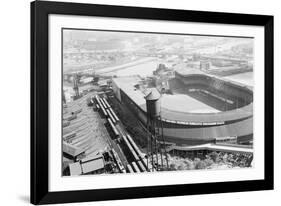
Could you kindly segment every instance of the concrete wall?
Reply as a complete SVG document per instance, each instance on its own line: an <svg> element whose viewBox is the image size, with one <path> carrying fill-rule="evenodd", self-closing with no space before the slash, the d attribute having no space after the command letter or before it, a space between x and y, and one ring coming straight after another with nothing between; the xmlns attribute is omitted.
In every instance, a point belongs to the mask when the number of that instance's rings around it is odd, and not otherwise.
<svg viewBox="0 0 281 206"><path fill-rule="evenodd" d="M115 82L113 78L112 83L112 88L115 94L116 98L120 101L121 101L120 89Z"/></svg>

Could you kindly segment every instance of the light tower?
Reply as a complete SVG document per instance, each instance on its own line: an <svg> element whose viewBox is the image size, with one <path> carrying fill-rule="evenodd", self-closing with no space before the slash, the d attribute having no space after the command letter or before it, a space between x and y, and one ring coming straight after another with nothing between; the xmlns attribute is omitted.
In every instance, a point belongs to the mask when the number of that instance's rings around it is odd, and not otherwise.
<svg viewBox="0 0 281 206"><path fill-rule="evenodd" d="M147 166L150 170L149 165L149 158L151 158L152 167L151 170L154 171L154 169L158 170L164 168L163 155L164 152L166 159L166 165L168 169L168 161L167 154L165 148L165 143L163 133L163 127L161 119L161 95L156 88L151 88L148 92L147 91L145 96L147 112L147 119L148 141L148 148L147 146L148 151ZM163 146L164 144L164 149L160 148L159 142L157 141L162 141ZM158 159L158 154L160 154L160 156L161 160ZM159 163L159 161L161 163L161 167ZM155 159L154 161L154 157L155 155Z"/></svg>

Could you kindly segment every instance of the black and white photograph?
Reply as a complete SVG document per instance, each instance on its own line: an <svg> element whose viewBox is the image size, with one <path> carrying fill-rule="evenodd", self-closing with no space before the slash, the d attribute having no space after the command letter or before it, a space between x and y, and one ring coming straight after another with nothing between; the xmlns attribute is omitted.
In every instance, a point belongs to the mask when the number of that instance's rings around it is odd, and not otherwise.
<svg viewBox="0 0 281 206"><path fill-rule="evenodd" d="M255 134L253 129L254 105L255 38L250 36L226 36L202 34L164 33L86 29L80 28L61 28L62 43L61 58L62 62L61 69L62 74L61 121L62 132L61 137L62 150L61 159L62 176L102 175L155 172L174 172L192 170L204 170L207 174L211 170L245 170L253 168L256 160L254 155L255 141Z"/></svg>
<svg viewBox="0 0 281 206"><path fill-rule="evenodd" d="M281 91L281 59L278 55L281 51L281 26L275 22L281 22L280 6L273 0L251 2L243 0L228 1L218 0L175 1L165 0L158 1L138 0L16 0L4 1L0 14L3 21L1 33L1 150L2 158L0 174L1 181L0 206L18 205L121 206L213 206L258 206L281 201L281 151L279 147L281 143Z"/></svg>

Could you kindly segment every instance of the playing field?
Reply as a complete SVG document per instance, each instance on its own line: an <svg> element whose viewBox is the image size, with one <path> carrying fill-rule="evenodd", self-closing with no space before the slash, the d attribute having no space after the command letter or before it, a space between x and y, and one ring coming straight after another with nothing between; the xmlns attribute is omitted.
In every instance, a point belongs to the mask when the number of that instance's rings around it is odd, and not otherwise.
<svg viewBox="0 0 281 206"><path fill-rule="evenodd" d="M199 113L213 113L220 112L220 111L208 105L189 96L185 94L176 94L172 95L164 94L161 99L161 104L162 108L166 108L166 109L180 112Z"/></svg>

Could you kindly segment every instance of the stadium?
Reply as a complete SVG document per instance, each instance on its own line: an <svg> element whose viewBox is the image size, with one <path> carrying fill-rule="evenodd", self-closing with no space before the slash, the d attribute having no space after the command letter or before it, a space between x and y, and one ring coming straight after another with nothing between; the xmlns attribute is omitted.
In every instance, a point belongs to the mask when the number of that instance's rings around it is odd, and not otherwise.
<svg viewBox="0 0 281 206"><path fill-rule="evenodd" d="M163 125L163 133L166 142L172 143L178 145L190 145L206 143L212 143L234 139L238 144L248 144L252 142L253 136L253 87L247 86L206 73L198 69L189 68L181 65L175 69L175 73L174 78L171 78L165 82L167 86L161 96L161 119L157 120ZM138 76L131 76L129 77L118 77L112 79L112 87L116 97L121 103L126 105L135 115L142 124L146 125L147 120L146 109L146 103L144 98L146 87L143 79Z"/></svg>

